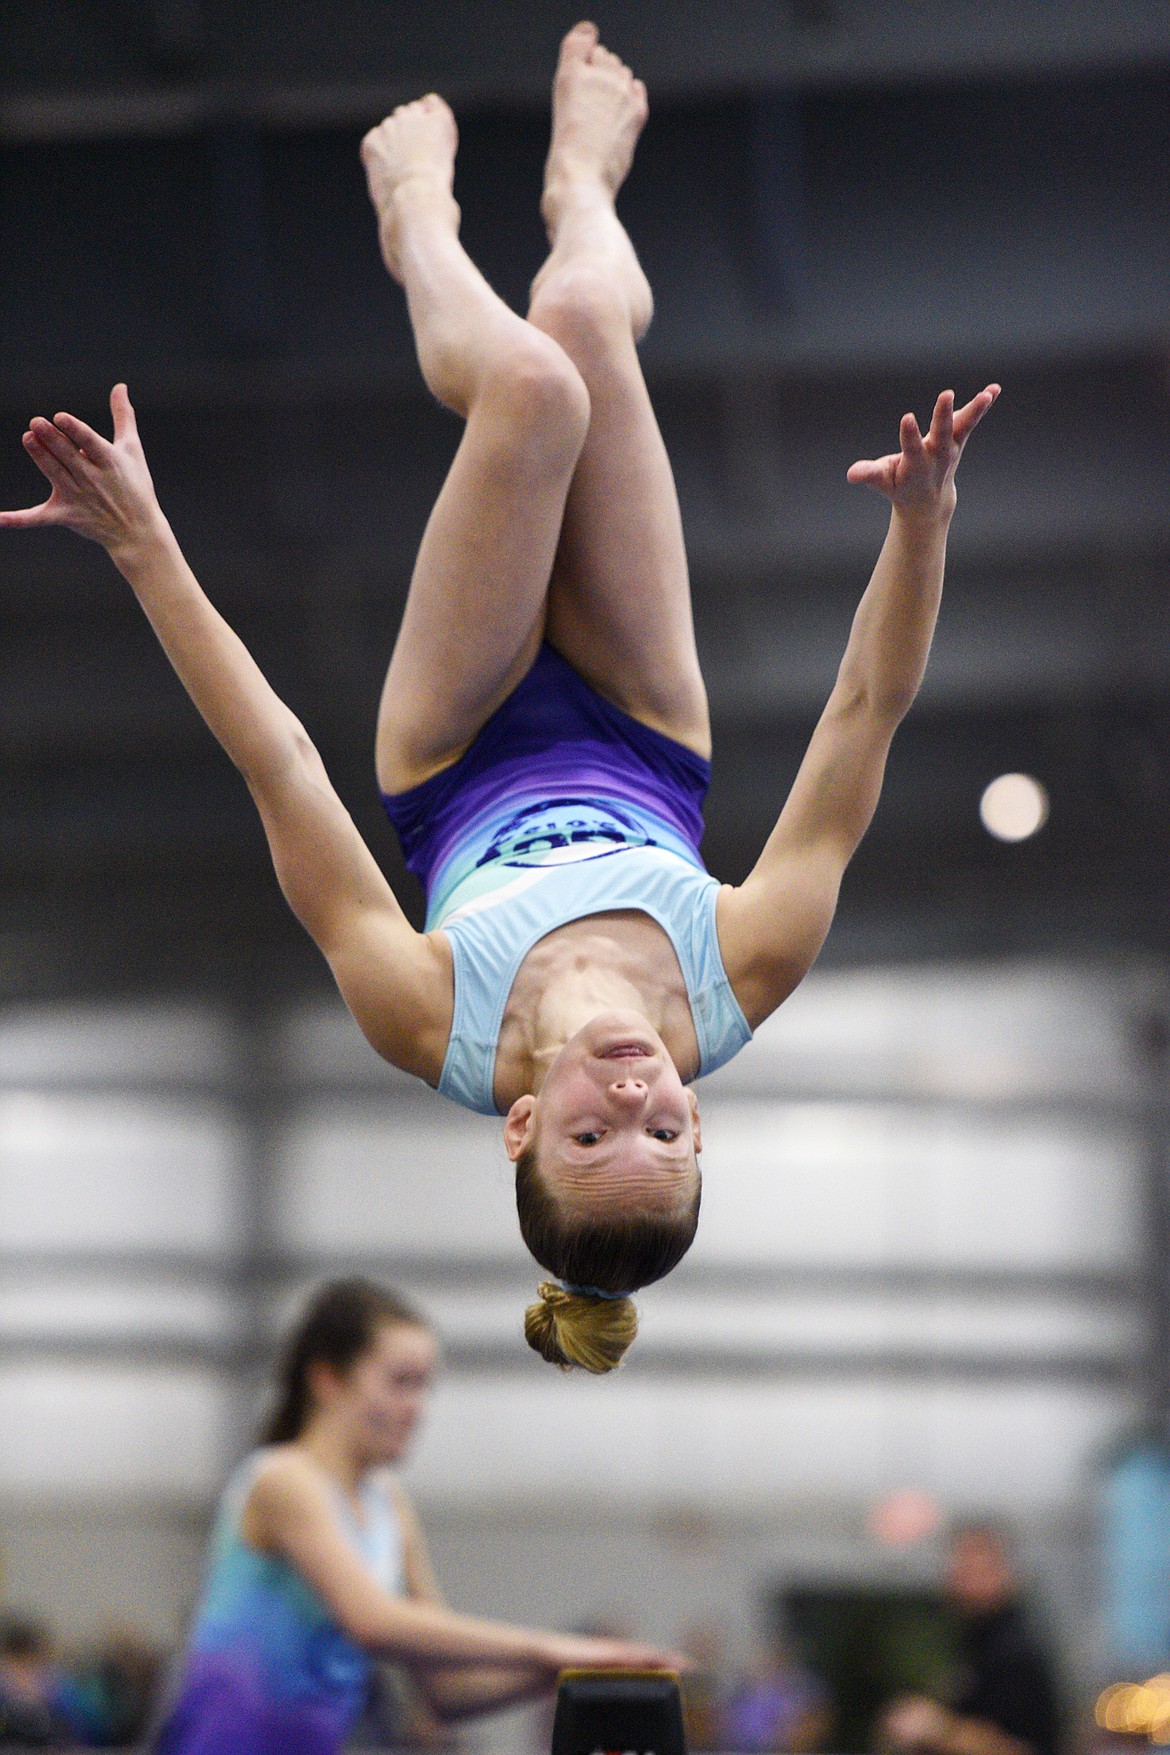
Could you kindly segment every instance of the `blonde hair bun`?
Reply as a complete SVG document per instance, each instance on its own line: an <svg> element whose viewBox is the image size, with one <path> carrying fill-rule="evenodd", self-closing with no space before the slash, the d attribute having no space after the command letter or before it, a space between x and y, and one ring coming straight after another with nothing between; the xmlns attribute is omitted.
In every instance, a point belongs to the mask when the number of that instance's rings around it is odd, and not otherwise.
<svg viewBox="0 0 1170 1755"><path fill-rule="evenodd" d="M546 1360L565 1370L578 1367L599 1375L615 1369L637 1334L637 1313L632 1297L606 1298L568 1289L557 1282L545 1281L538 1287L539 1301L526 1308L524 1330L528 1344Z"/></svg>

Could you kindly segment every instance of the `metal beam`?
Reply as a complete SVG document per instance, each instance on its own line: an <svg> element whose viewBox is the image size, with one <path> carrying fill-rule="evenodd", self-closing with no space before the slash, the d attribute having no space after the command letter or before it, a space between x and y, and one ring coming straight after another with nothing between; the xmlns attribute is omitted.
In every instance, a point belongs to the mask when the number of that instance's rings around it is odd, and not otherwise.
<svg viewBox="0 0 1170 1755"><path fill-rule="evenodd" d="M67 1275L73 1280L114 1279L127 1284L164 1278L234 1295L254 1280L268 1297L303 1277L330 1278L357 1273L407 1284L424 1292L530 1291L532 1264L516 1255L333 1252L292 1252L269 1249L260 1256L222 1260L201 1254L151 1250L0 1250L0 1272L8 1284ZM767 1266L685 1263L670 1281L672 1298L751 1298L769 1294L831 1296L844 1293L869 1298L973 1299L983 1301L1032 1299L1042 1303L1094 1303L1114 1308L1143 1299L1146 1281L1138 1267L1116 1271L1054 1268L944 1268L786 1263Z"/></svg>
<svg viewBox="0 0 1170 1755"><path fill-rule="evenodd" d="M1046 1384L1121 1390L1135 1385L1134 1363L1125 1357L1070 1353L1020 1353L1009 1356L982 1351L884 1349L730 1348L644 1342L625 1368L630 1378L715 1379L722 1381L818 1381L884 1383L921 1381L964 1384ZM28 1334L4 1337L4 1358L9 1365L59 1364L204 1368L228 1374L233 1402L240 1400L239 1434L254 1427L257 1393L253 1387L271 1365L271 1349L242 1342L219 1343L168 1337L72 1337ZM526 1375L539 1363L521 1342L518 1322L515 1341L472 1343L452 1339L444 1344L444 1361L451 1373L471 1375Z"/></svg>

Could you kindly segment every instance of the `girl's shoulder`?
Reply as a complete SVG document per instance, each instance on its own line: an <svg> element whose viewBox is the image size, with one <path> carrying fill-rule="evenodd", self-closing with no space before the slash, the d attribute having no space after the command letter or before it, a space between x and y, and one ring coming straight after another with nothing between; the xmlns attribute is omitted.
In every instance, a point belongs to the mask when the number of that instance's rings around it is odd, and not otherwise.
<svg viewBox="0 0 1170 1755"><path fill-rule="evenodd" d="M252 1489L293 1476L319 1474L315 1464L295 1442L282 1442L262 1445L249 1454L236 1473L249 1480Z"/></svg>
<svg viewBox="0 0 1170 1755"><path fill-rule="evenodd" d="M289 1523L330 1510L325 1480L317 1464L294 1442L266 1446L252 1454L239 1469L238 1505L241 1533L250 1545L263 1549L271 1546L278 1531Z"/></svg>

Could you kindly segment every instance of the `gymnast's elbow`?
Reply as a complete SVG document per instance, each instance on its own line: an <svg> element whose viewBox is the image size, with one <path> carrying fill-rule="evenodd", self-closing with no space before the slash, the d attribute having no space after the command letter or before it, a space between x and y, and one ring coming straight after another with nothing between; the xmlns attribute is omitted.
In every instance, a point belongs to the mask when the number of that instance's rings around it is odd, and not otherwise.
<svg viewBox="0 0 1170 1755"><path fill-rule="evenodd" d="M262 814L266 805L274 808L309 785L331 790L320 754L305 728L291 711L282 707L274 722L263 728L263 734L251 739L233 756Z"/></svg>
<svg viewBox="0 0 1170 1755"><path fill-rule="evenodd" d="M911 679L903 676L896 676L891 678L881 679L869 693L869 711L877 722L892 733L910 711L918 694L921 679L919 675Z"/></svg>
<svg viewBox="0 0 1170 1755"><path fill-rule="evenodd" d="M877 728L889 737L909 711L918 693L920 678L897 673L885 674L878 668L843 664L825 716L843 726L851 725Z"/></svg>

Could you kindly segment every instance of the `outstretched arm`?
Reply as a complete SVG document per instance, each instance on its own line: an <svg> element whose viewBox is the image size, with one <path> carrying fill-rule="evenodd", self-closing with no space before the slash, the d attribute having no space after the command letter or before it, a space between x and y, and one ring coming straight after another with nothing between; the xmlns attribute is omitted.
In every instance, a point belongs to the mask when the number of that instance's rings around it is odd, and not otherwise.
<svg viewBox="0 0 1170 1755"><path fill-rule="evenodd" d="M555 1679L544 1666L530 1661L511 1664L432 1667L425 1664L412 1665L412 1679L433 1713L445 1723L514 1705L549 1692ZM447 1607L434 1574L422 1528L404 1493L396 1491L397 1513L404 1537L404 1570L409 1599L439 1609Z"/></svg>
<svg viewBox="0 0 1170 1755"><path fill-rule="evenodd" d="M940 395L925 439L912 413L902 417L899 453L852 465L847 479L873 488L892 502L889 531L870 582L858 608L838 677L777 824L744 885L721 893L717 925L724 964L738 1000L753 1027L770 1014L803 978L819 951L833 917L843 871L874 816L892 736L915 697L925 668L941 598L947 534L956 501L954 476L967 438L1000 393L993 383L957 412L952 391Z"/></svg>
<svg viewBox="0 0 1170 1755"><path fill-rule="evenodd" d="M559 1669L576 1667L655 1668L669 1665L672 1655L647 1645L532 1629L454 1613L439 1601L392 1596L380 1586L338 1524L333 1501L314 1462L290 1445L271 1457L259 1472L245 1504L242 1523L243 1537L252 1547L282 1555L321 1596L336 1622L364 1649L412 1669L506 1668L521 1676L537 1672L550 1688ZM498 1696L479 1705L500 1704Z"/></svg>
<svg viewBox="0 0 1170 1755"><path fill-rule="evenodd" d="M70 414L34 419L24 437L25 450L52 486L49 499L34 508L0 513L0 528L22 529L64 526L101 543L132 588L182 682L208 725L245 778L262 817L280 884L292 908L326 955L357 1019L380 1052L423 1077L437 1078L445 1039L444 980L433 945L410 927L379 868L330 784L320 757L296 717L272 690L245 647L200 589L158 504L125 385L112 391L113 443Z"/></svg>

